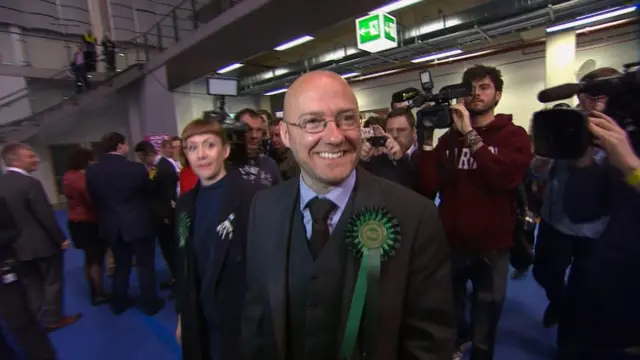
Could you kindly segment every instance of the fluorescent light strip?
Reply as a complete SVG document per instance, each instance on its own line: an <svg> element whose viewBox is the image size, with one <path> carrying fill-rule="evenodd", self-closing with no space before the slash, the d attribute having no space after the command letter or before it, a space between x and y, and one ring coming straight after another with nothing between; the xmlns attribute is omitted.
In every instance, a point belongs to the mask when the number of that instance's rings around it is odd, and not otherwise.
<svg viewBox="0 0 640 360"><path fill-rule="evenodd" d="M453 50L447 51L433 54L418 58L411 60L412 63L419 63L427 61L439 59L441 58L459 54L463 52L461 49L455 49Z"/></svg>
<svg viewBox="0 0 640 360"><path fill-rule="evenodd" d="M403 69L396 69L394 70L390 70L377 73L370 74L358 77L356 80L361 81L359 80L364 80L382 76L389 75L398 72Z"/></svg>
<svg viewBox="0 0 640 360"><path fill-rule="evenodd" d="M413 5L422 1L423 0L399 0L383 6L374 10L370 11L369 14L371 14L381 12L388 13L394 11Z"/></svg>
<svg viewBox="0 0 640 360"><path fill-rule="evenodd" d="M588 27L583 28L576 31L577 34L581 34L583 33L595 31L618 25L619 25L630 22L633 19L623 19L621 20L615 21Z"/></svg>
<svg viewBox="0 0 640 360"><path fill-rule="evenodd" d="M274 48L274 50L279 51L283 51L300 45L309 41L314 40L314 38L310 36L306 35L301 37L300 37L280 45Z"/></svg>
<svg viewBox="0 0 640 360"><path fill-rule="evenodd" d="M637 10L637 6L632 6L604 13L600 13L597 15L580 18L576 20L563 24L561 24L547 28L545 32L550 33L567 29L591 23L626 14L633 12Z"/></svg>
<svg viewBox="0 0 640 360"><path fill-rule="evenodd" d="M477 52L449 58L434 61L433 64L436 64L444 62L449 62L456 61L468 58L485 55L488 54L495 52L497 50L487 50L485 51L481 51Z"/></svg>
<svg viewBox="0 0 640 360"><path fill-rule="evenodd" d="M232 71L244 66L244 65L239 63L235 63L218 70L217 69L217 73L222 74Z"/></svg>
<svg viewBox="0 0 640 360"><path fill-rule="evenodd" d="M353 72L349 73L343 74L340 76L345 79L346 79L360 75L360 73L358 72Z"/></svg>
<svg viewBox="0 0 640 360"><path fill-rule="evenodd" d="M265 95L263 96L269 96L286 92L289 89L285 88L281 88L283 89L274 90L263 94Z"/></svg>

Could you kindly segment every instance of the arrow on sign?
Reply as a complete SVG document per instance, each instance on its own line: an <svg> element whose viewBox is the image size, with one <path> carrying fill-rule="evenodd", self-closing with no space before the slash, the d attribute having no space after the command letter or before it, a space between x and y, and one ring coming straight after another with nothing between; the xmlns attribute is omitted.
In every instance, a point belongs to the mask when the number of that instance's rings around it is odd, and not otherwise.
<svg viewBox="0 0 640 360"><path fill-rule="evenodd" d="M379 34L378 25L378 24L374 22L370 22L372 23L369 23L369 27L365 28L361 28L359 31L360 35L370 34L370 35L374 36Z"/></svg>

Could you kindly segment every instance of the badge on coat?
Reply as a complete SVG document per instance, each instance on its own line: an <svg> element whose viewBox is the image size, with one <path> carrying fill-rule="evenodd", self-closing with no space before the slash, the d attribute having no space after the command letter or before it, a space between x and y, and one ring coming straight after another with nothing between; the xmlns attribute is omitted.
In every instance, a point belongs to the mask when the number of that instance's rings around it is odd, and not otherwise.
<svg viewBox="0 0 640 360"><path fill-rule="evenodd" d="M233 227L232 222L235 218L235 214L231 213L227 218L225 221L218 225L216 229L221 239L221 240L225 240L226 238L231 239L232 239L233 235Z"/></svg>

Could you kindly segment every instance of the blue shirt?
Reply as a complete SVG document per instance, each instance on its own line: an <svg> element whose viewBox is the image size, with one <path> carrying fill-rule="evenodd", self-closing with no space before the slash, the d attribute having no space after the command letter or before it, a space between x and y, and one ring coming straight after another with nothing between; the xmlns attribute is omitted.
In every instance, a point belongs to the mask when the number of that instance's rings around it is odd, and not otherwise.
<svg viewBox="0 0 640 360"><path fill-rule="evenodd" d="M300 209L302 214L308 240L311 237L312 225L311 215L307 205L309 201L316 197L329 199L336 204L336 209L329 215L329 230L332 233L342 214L347 204L349 198L355 186L356 172L354 169L349 176L339 185L333 188L328 192L326 194L320 195L315 192L305 184L301 175L299 180L300 186Z"/></svg>
<svg viewBox="0 0 640 360"><path fill-rule="evenodd" d="M567 235L591 238L594 239L599 237L608 223L608 218L605 217L593 222L576 224L570 221L565 211L564 204L564 196L565 186L569 176L569 161L565 160L555 160L548 175L548 181L543 198L543 205L541 211L541 215L542 219L551 225L557 230ZM544 176L536 176L540 179ZM596 160L601 161L602 157Z"/></svg>

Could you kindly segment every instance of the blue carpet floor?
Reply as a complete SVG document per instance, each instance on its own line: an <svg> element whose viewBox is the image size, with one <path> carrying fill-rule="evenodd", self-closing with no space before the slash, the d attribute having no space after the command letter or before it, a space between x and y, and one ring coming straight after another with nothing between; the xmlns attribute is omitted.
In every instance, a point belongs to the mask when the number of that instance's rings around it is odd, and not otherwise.
<svg viewBox="0 0 640 360"><path fill-rule="evenodd" d="M119 316L113 316L107 306L91 307L88 302L88 291L82 268L83 257L80 251L71 248L65 254L65 309L67 313L82 312L84 316L76 325L51 333L51 338L59 354L61 360L136 360L140 359L173 360L180 358L180 349L174 338L176 316L170 304L154 317L148 317L134 308ZM496 360L533 360L552 359L554 352L555 330L547 330L542 327L540 320L546 304L546 300L542 291L529 274L525 279L510 282L499 331ZM158 252L156 262L160 281L168 278L168 273ZM132 274L131 290L133 295L138 291L137 276L135 270ZM61 226L65 227L66 221L65 212L58 212L57 216Z"/></svg>

